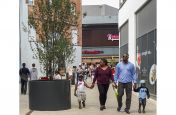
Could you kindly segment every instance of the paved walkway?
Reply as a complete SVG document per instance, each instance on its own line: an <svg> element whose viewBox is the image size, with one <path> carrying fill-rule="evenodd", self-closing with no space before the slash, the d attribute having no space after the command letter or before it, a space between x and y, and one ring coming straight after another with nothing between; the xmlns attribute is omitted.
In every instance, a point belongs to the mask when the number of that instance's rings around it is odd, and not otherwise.
<svg viewBox="0 0 176 115"><path fill-rule="evenodd" d="M92 89L86 89L87 98L86 103L86 108L80 109L78 109L78 107L77 98L73 95L74 90L74 86L71 86L71 109L67 110L55 111L32 111L29 109L28 98L28 92L27 95L20 95L20 115L126 115L126 113L122 111L122 112L117 112L117 101L115 97L114 93L112 89L112 86L109 87L107 99L106 104L106 109L102 111L99 110L99 96L97 86ZM148 99L147 102L146 111L145 115L156 115L156 101L152 99ZM138 108L138 101L137 94L135 93L133 93L132 97L131 110L130 108L131 115L141 115L137 112ZM125 104L125 96L124 94L123 100L123 104L124 106ZM122 109L122 110L126 107L123 106ZM88 81L88 84L90 84L90 81ZM142 112L141 114L143 114Z"/></svg>

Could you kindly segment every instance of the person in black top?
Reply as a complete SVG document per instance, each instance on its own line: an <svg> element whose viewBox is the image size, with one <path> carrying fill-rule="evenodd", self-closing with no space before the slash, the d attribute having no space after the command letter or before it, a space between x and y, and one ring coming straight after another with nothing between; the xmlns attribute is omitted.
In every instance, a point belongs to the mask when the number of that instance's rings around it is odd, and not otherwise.
<svg viewBox="0 0 176 115"><path fill-rule="evenodd" d="M21 80L21 94L24 94L25 95L27 90L27 86L28 78L30 75L29 69L25 67L27 65L24 63L21 65L24 67L20 68L19 73Z"/></svg>
<svg viewBox="0 0 176 115"><path fill-rule="evenodd" d="M134 91L137 92L139 92L139 97L138 95L139 99L139 107L138 112L141 113L141 104L143 107L143 113L145 113L146 99L147 96L148 100L150 96L148 88L145 86L145 80L140 80L140 82L141 86L136 89L134 86Z"/></svg>

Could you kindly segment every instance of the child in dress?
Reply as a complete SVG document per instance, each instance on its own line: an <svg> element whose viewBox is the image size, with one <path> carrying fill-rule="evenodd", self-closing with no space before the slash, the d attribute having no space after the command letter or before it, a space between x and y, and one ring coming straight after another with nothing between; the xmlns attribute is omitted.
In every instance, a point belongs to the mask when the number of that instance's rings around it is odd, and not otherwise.
<svg viewBox="0 0 176 115"><path fill-rule="evenodd" d="M134 89L135 92L139 92L139 107L138 112L141 113L141 104L143 107L143 113L145 113L146 99L147 96L148 100L150 96L148 88L145 86L145 80L141 80L140 82L141 86L136 89L135 90L135 86Z"/></svg>
<svg viewBox="0 0 176 115"><path fill-rule="evenodd" d="M85 91L85 85L87 88L91 88L84 82L83 77L83 76L84 75L80 74L79 74L78 78L79 76L77 84L75 84L75 86L74 95L77 96L79 105L79 109L81 109L82 108L81 103L82 103L84 109L85 107L86 94Z"/></svg>

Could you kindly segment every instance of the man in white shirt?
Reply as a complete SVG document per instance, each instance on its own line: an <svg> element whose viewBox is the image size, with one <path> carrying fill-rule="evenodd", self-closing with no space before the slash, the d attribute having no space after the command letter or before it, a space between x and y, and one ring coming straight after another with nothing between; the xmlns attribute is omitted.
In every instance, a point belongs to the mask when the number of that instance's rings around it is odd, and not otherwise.
<svg viewBox="0 0 176 115"><path fill-rule="evenodd" d="M32 67L30 70L30 80L37 80L38 78L38 72L36 67L35 66L35 62L34 64L33 62Z"/></svg>

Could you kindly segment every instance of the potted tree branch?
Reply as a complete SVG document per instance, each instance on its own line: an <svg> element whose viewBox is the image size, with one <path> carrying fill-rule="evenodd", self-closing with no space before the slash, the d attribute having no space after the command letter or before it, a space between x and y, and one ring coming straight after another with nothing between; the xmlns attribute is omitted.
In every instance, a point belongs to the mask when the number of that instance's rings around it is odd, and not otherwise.
<svg viewBox="0 0 176 115"><path fill-rule="evenodd" d="M29 81L29 108L32 110L58 110L67 109L71 108L70 87L70 82L67 80L53 80L54 72L59 68L66 68L65 66L67 62L72 62L73 60L72 54L74 53L73 46L71 40L71 27L77 27L78 14L73 12L73 7L76 7L68 0L36 0L34 6L32 6L29 15L29 24L30 28L34 28L36 32L36 39L32 39L35 37L30 37L30 42L32 50L34 53L35 58L39 59L40 64L46 69L44 71L49 80L45 80Z"/></svg>

